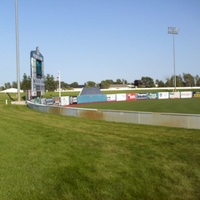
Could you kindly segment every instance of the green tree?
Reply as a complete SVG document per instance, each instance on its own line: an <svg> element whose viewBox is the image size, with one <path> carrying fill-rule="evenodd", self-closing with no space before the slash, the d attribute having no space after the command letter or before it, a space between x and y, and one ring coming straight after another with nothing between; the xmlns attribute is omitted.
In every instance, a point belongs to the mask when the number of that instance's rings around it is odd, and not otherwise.
<svg viewBox="0 0 200 200"><path fill-rule="evenodd" d="M137 88L138 87L142 87L143 86L143 82L140 80L134 80L133 84L135 88L136 87Z"/></svg>
<svg viewBox="0 0 200 200"><path fill-rule="evenodd" d="M63 81L61 81L61 87L63 90L71 88L69 85L70 84L68 84Z"/></svg>
<svg viewBox="0 0 200 200"><path fill-rule="evenodd" d="M175 87L174 80L174 76L171 76L171 78L168 78L165 84L166 87ZM183 83L181 75L177 76L176 77L176 87L183 87Z"/></svg>
<svg viewBox="0 0 200 200"><path fill-rule="evenodd" d="M153 79L150 77L142 77L141 80L142 81L144 86L147 87L155 87L155 85Z"/></svg>
<svg viewBox="0 0 200 200"><path fill-rule="evenodd" d="M101 80L100 87L102 89L108 89L110 85L109 81L103 80L102 82Z"/></svg>
<svg viewBox="0 0 200 200"><path fill-rule="evenodd" d="M124 84L128 84L128 81L124 79L122 79L122 83Z"/></svg>
<svg viewBox="0 0 200 200"><path fill-rule="evenodd" d="M78 82L74 82L69 85L73 88L74 88L78 86Z"/></svg>
<svg viewBox="0 0 200 200"><path fill-rule="evenodd" d="M17 88L17 82L15 81L12 82L12 87L15 88Z"/></svg>
<svg viewBox="0 0 200 200"><path fill-rule="evenodd" d="M127 80L123 79L116 79L116 82L113 84L127 84Z"/></svg>
<svg viewBox="0 0 200 200"><path fill-rule="evenodd" d="M103 80L110 84L114 84L114 81L110 79L105 79L107 80Z"/></svg>
<svg viewBox="0 0 200 200"><path fill-rule="evenodd" d="M31 80L30 76L27 76L24 72L23 78L21 84L21 89L25 91L26 90L30 90L31 88Z"/></svg>
<svg viewBox="0 0 200 200"><path fill-rule="evenodd" d="M57 86L55 79L54 81L54 76L49 74L47 74L47 76L45 78L45 90L52 91L56 90L56 86Z"/></svg>
<svg viewBox="0 0 200 200"><path fill-rule="evenodd" d="M183 80L181 75L177 76L176 77L176 86L179 87L183 87Z"/></svg>
<svg viewBox="0 0 200 200"><path fill-rule="evenodd" d="M165 85L163 81L161 80L156 79L155 84L156 82L157 87L165 87Z"/></svg>
<svg viewBox="0 0 200 200"><path fill-rule="evenodd" d="M0 85L0 91L4 90L5 88L5 87Z"/></svg>
<svg viewBox="0 0 200 200"><path fill-rule="evenodd" d="M115 85L116 84L123 84L122 80L120 79L116 79Z"/></svg>
<svg viewBox="0 0 200 200"><path fill-rule="evenodd" d="M96 85L96 83L92 81L89 81L85 83L85 87L89 87L87 88L91 87L95 87Z"/></svg>
<svg viewBox="0 0 200 200"><path fill-rule="evenodd" d="M192 87L195 86L195 79L191 74L187 73L183 73L183 85L187 87L188 85L188 87Z"/></svg>
<svg viewBox="0 0 200 200"><path fill-rule="evenodd" d="M199 75L196 75L195 78L195 86L200 86L200 79Z"/></svg>
<svg viewBox="0 0 200 200"><path fill-rule="evenodd" d="M4 84L5 88L6 89L12 88L11 87L11 86L10 82L7 82Z"/></svg>
<svg viewBox="0 0 200 200"><path fill-rule="evenodd" d="M165 86L168 87L173 87L173 79L169 78L166 78Z"/></svg>

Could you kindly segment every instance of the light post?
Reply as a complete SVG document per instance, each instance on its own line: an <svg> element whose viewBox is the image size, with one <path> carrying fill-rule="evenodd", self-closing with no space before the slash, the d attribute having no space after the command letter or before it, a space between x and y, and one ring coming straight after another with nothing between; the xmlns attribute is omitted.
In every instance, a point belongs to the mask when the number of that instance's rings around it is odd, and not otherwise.
<svg viewBox="0 0 200 200"><path fill-rule="evenodd" d="M20 101L20 66L19 51L19 37L18 22L18 0L15 0L15 19L16 35L16 63L17 79L17 91L18 101Z"/></svg>
<svg viewBox="0 0 200 200"><path fill-rule="evenodd" d="M174 91L176 91L176 75L175 60L175 45L174 34L178 34L179 29L176 27L168 27L168 34L172 34L173 36L173 54L174 68Z"/></svg>
<svg viewBox="0 0 200 200"><path fill-rule="evenodd" d="M59 106L61 106L61 83L60 70L58 73L58 78L57 76L58 81L58 85L59 97Z"/></svg>

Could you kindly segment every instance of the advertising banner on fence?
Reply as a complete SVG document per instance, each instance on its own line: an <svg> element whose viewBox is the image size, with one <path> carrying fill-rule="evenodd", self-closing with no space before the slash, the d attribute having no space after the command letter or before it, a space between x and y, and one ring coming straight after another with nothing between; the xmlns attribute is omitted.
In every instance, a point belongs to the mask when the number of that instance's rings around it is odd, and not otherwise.
<svg viewBox="0 0 200 200"><path fill-rule="evenodd" d="M37 104L41 104L41 99L38 97L34 99L34 103Z"/></svg>
<svg viewBox="0 0 200 200"><path fill-rule="evenodd" d="M137 97L138 101L139 99L143 100L141 99L147 99L148 98L148 94L146 93L137 93Z"/></svg>
<svg viewBox="0 0 200 200"><path fill-rule="evenodd" d="M126 101L126 94L116 94L116 101Z"/></svg>
<svg viewBox="0 0 200 200"><path fill-rule="evenodd" d="M186 91L184 92L185 91L181 92L181 98L192 98L192 93L193 95L192 91Z"/></svg>
<svg viewBox="0 0 200 200"><path fill-rule="evenodd" d="M60 104L60 98L58 97L54 97L54 106L59 106Z"/></svg>
<svg viewBox="0 0 200 200"><path fill-rule="evenodd" d="M70 99L70 104L77 104L77 96L71 96Z"/></svg>
<svg viewBox="0 0 200 200"><path fill-rule="evenodd" d="M105 95L107 96L107 101L116 101L116 95L114 94L109 94Z"/></svg>
<svg viewBox="0 0 200 200"><path fill-rule="evenodd" d="M45 98L41 98L41 104L44 105L46 104Z"/></svg>
<svg viewBox="0 0 200 200"><path fill-rule="evenodd" d="M52 98L47 98L45 99L46 105L54 105L54 99Z"/></svg>
<svg viewBox="0 0 200 200"><path fill-rule="evenodd" d="M158 93L148 93L148 99L158 99Z"/></svg>
<svg viewBox="0 0 200 200"><path fill-rule="evenodd" d="M127 101L132 100L136 100L137 96L136 97L136 93L130 93L132 94L127 94L127 98L126 96Z"/></svg>
<svg viewBox="0 0 200 200"><path fill-rule="evenodd" d="M168 99L169 97L169 92L159 92L158 95L158 99Z"/></svg>
<svg viewBox="0 0 200 200"><path fill-rule="evenodd" d="M60 105L62 106L69 105L69 96L62 96L60 100Z"/></svg>
<svg viewBox="0 0 200 200"><path fill-rule="evenodd" d="M175 98L180 98L180 92L170 92L169 96L170 94L170 98L174 99Z"/></svg>
<svg viewBox="0 0 200 200"><path fill-rule="evenodd" d="M194 92L193 97L198 98L200 98L200 92Z"/></svg>

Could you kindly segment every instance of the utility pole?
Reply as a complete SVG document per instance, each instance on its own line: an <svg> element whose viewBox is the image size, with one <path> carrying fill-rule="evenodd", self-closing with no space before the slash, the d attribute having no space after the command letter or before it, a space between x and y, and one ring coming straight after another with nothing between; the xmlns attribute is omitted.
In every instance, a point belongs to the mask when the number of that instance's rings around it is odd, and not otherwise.
<svg viewBox="0 0 200 200"><path fill-rule="evenodd" d="M16 35L16 63L17 79L17 91L18 101L20 101L20 65L19 50L19 35L18 20L18 0L15 0L15 19Z"/></svg>

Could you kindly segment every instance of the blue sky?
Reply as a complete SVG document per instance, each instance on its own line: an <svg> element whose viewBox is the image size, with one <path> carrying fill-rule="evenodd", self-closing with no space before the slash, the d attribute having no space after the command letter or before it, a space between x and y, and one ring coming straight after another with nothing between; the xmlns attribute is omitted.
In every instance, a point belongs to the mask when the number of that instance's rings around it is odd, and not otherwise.
<svg viewBox="0 0 200 200"><path fill-rule="evenodd" d="M21 81L24 73L30 76L30 51L35 50L37 45L44 57L45 76L47 74L53 75L56 79L59 69L61 74L61 80L67 83L77 82L83 84L88 81L93 81L98 83L102 80L109 79L126 79L129 83L144 76L148 76L154 79L165 80L173 75L173 41L172 36L167 33L169 26L175 26L179 28L179 34L175 36L176 56L176 74L191 73L193 76L200 75L200 0L36 0L32 1L26 0L18 0L19 28L20 68L20 76ZM11 82L16 81L16 51L15 28L15 5L14 0L0 0L0 52L1 58L0 67L1 71L0 76L0 86L6 82Z"/></svg>

